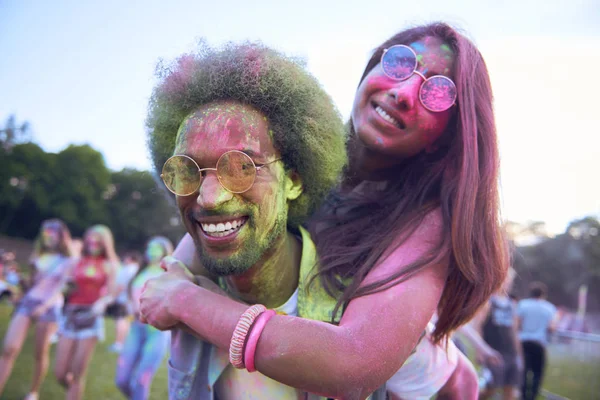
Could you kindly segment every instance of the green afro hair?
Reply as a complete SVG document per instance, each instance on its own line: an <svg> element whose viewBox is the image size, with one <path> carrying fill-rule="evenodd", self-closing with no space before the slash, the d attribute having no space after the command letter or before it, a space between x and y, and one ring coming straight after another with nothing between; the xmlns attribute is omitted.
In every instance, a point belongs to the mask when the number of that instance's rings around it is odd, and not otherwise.
<svg viewBox="0 0 600 400"><path fill-rule="evenodd" d="M347 161L345 145L347 135L340 116L331 99L313 76L308 73L300 61L286 56L259 43L227 44L220 48L213 48L201 41L198 52L182 55L169 65L159 65L157 72L159 82L152 94L146 123L148 130L148 144L155 169L159 172L167 158L173 155L178 129L186 117L202 105L217 101L232 100L255 107L267 117L275 146L281 154L286 168L297 172L303 180L303 194L290 204L288 225L294 227L302 223L321 202L326 194L337 184L342 170Z"/></svg>

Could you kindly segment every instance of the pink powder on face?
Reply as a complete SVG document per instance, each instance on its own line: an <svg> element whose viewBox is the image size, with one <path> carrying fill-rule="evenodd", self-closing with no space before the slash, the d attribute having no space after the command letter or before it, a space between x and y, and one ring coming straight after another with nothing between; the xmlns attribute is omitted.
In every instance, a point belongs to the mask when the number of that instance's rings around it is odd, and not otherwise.
<svg viewBox="0 0 600 400"><path fill-rule="evenodd" d="M186 118L178 134L176 153L185 149L189 153L195 153L199 150L208 151L216 151L216 149L238 149L238 147L254 148L259 149L260 141L258 137L259 124L257 113L249 112L246 107L236 103L219 102L204 106Z"/></svg>
<svg viewBox="0 0 600 400"><path fill-rule="evenodd" d="M367 78L367 85L371 86L375 88L384 88L389 86L390 84L391 79L384 74L382 70L380 74L374 75Z"/></svg>

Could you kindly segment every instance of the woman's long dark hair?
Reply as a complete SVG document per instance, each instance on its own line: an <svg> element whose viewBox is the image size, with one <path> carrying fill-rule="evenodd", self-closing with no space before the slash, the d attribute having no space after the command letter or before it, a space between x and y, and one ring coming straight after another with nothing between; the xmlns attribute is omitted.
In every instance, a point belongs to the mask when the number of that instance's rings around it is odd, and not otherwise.
<svg viewBox="0 0 600 400"><path fill-rule="evenodd" d="M436 23L406 30L397 34L378 47L368 63L361 80L378 64L384 49L397 44L408 45L427 36L437 37L445 41L454 50L456 71L454 79L458 90L458 107L439 143L439 148L433 153L423 152L387 173L392 177L384 189L361 195L333 194L344 207L344 212L317 216L316 221L327 221L326 227L314 232L320 260L319 275L328 293L338 299L336 310L355 298L381 291L408 279L429 265L449 261L448 276L438 307L438 319L433 337L436 342L446 338L454 330L472 318L475 312L504 281L509 262L508 249L501 226L498 189L499 159L492 101L492 91L486 65L479 51L468 39L444 23ZM365 277L399 238L401 246L416 229L426 215L440 208L443 220L442 237L435 249L392 276L368 285L361 286ZM356 134L350 121L351 139L348 146L352 164L352 155ZM349 284L342 283L345 278L352 278Z"/></svg>

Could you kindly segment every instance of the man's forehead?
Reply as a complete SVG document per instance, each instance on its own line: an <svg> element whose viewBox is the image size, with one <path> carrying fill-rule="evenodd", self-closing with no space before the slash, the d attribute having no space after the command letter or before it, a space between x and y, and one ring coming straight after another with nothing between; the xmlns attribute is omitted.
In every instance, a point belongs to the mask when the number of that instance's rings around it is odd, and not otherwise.
<svg viewBox="0 0 600 400"><path fill-rule="evenodd" d="M264 152L273 153L272 135L268 132L268 120L261 112L250 106L239 103L221 102L204 105L187 116L178 131L175 153L194 152L238 150L245 151L259 155Z"/></svg>

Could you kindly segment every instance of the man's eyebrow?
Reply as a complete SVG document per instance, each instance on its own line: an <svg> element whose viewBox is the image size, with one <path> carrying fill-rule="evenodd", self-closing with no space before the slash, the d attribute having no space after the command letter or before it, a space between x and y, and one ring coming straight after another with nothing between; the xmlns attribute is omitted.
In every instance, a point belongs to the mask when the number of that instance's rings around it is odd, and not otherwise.
<svg viewBox="0 0 600 400"><path fill-rule="evenodd" d="M252 158L256 157L260 157L264 156L264 154L255 152L251 149L241 149L240 151L244 152Z"/></svg>
<svg viewBox="0 0 600 400"><path fill-rule="evenodd" d="M252 158L258 158L265 157L265 154L261 152L257 152L251 149L247 148L243 148L241 149L231 149L243 152ZM197 161L197 159L193 154L186 152L180 152L182 153L177 153L173 155L184 155L196 161Z"/></svg>

